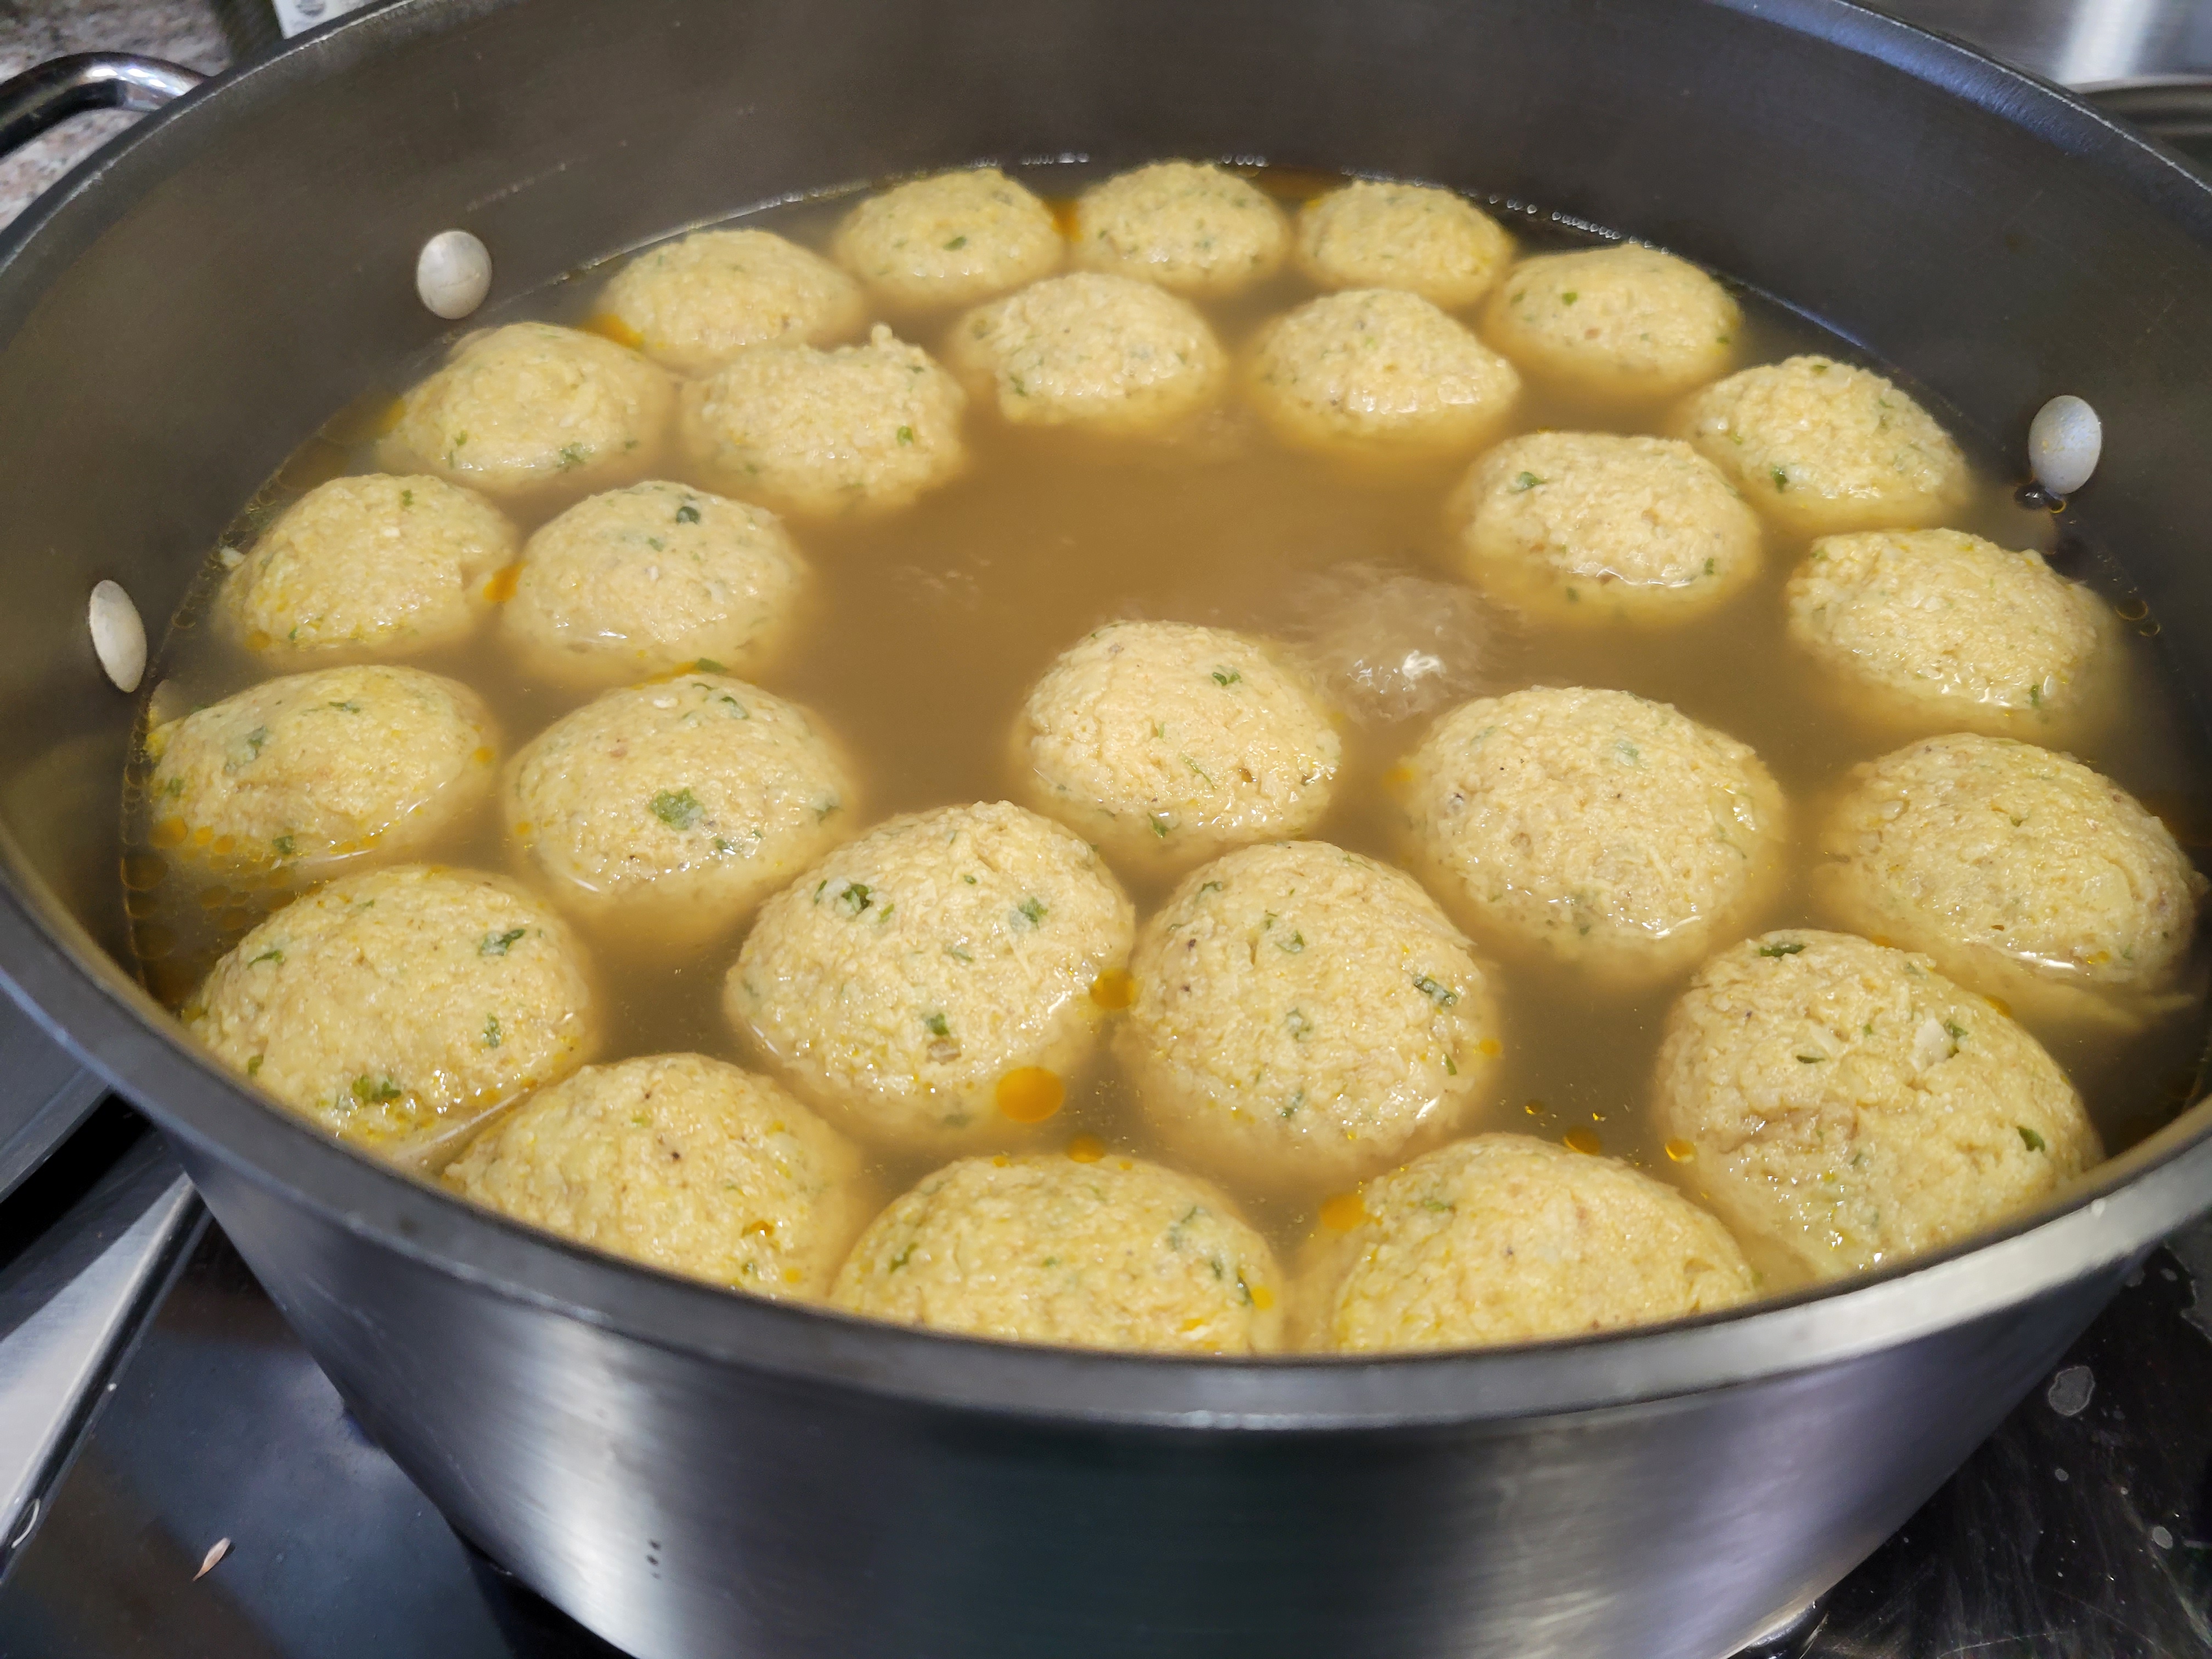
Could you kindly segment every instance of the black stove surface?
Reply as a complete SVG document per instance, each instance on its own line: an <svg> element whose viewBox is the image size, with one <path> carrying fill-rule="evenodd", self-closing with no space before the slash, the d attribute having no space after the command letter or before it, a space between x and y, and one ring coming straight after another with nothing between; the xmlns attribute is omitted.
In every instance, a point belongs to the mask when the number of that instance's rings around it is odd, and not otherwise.
<svg viewBox="0 0 2212 1659"><path fill-rule="evenodd" d="M221 1235L210 1230L117 1380L42 1523L0 1585L0 1655L48 1659L607 1659L615 1654L464 1544L356 1425ZM2203 1224L2159 1252L2066 1358L1934 1499L1826 1600L1818 1619L1772 1652L1816 1659L2187 1659L2212 1655L2212 1292L2197 1312L2190 1272L2212 1273L2212 1225ZM203 1577L194 1575L222 1540L229 1547Z"/></svg>

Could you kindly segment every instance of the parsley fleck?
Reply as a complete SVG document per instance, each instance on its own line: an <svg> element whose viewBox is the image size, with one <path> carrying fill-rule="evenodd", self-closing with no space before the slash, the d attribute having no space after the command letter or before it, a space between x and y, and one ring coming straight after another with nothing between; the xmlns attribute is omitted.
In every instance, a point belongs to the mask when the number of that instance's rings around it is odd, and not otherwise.
<svg viewBox="0 0 2212 1659"><path fill-rule="evenodd" d="M1153 832L1158 838L1164 840L1168 837L1170 827L1164 818L1158 815L1151 815L1149 821Z"/></svg>
<svg viewBox="0 0 2212 1659"><path fill-rule="evenodd" d="M686 501L678 507L674 515L676 522L681 524L697 524L701 522L701 514L696 506L691 502Z"/></svg>
<svg viewBox="0 0 2212 1659"><path fill-rule="evenodd" d="M678 791L660 791L653 796L649 805L653 815L673 830L688 830L696 826L705 816L707 810L688 787Z"/></svg>
<svg viewBox="0 0 2212 1659"><path fill-rule="evenodd" d="M969 239L963 234L958 234L942 245L946 251L956 251L964 248Z"/></svg>
<svg viewBox="0 0 2212 1659"><path fill-rule="evenodd" d="M495 1014L488 1017L484 1030L483 1042L483 1047L495 1048L501 1045L501 1031L500 1021Z"/></svg>
<svg viewBox="0 0 2212 1659"><path fill-rule="evenodd" d="M911 446L915 441L915 434L912 427L908 425L902 425L896 430L896 441L902 446Z"/></svg>
<svg viewBox="0 0 2212 1659"><path fill-rule="evenodd" d="M927 1030L934 1036L939 1038L949 1038L949 1027L945 1015L940 1012L925 1015L922 1022Z"/></svg>
<svg viewBox="0 0 2212 1659"><path fill-rule="evenodd" d="M350 1086L351 1092L357 1101L364 1104L381 1104L400 1098L404 1091L388 1074L374 1079L366 1073L355 1078Z"/></svg>
<svg viewBox="0 0 2212 1659"><path fill-rule="evenodd" d="M1423 975L1413 979L1414 987L1440 1008L1454 1006L1459 1000L1458 993L1429 975Z"/></svg>
<svg viewBox="0 0 2212 1659"><path fill-rule="evenodd" d="M289 858L295 855L296 848L295 839L292 835L288 834L273 839L271 842L272 848L278 855Z"/></svg>
<svg viewBox="0 0 2212 1659"><path fill-rule="evenodd" d="M2025 1125L2015 1125L2017 1131L2024 1145L2028 1151L2035 1152L2045 1152L2047 1149L2046 1142L2039 1132Z"/></svg>
<svg viewBox="0 0 2212 1659"><path fill-rule="evenodd" d="M1775 465L1771 469L1770 475L1774 487L1778 493L1786 491L1790 485L1790 477L1785 469L1780 465Z"/></svg>
<svg viewBox="0 0 2212 1659"><path fill-rule="evenodd" d="M526 937L528 930L525 927L519 927L502 933L486 933L480 943L479 956L507 956L514 946Z"/></svg>
<svg viewBox="0 0 2212 1659"><path fill-rule="evenodd" d="M410 507L413 505L414 498L411 489L402 490L401 503L403 508Z"/></svg>
<svg viewBox="0 0 2212 1659"><path fill-rule="evenodd" d="M583 465L589 457L589 447L580 442L573 442L561 447L557 453L559 471L565 471Z"/></svg>
<svg viewBox="0 0 2212 1659"><path fill-rule="evenodd" d="M1040 927L1048 908L1036 896L1031 896L1024 900L1012 915L1025 921L1030 928Z"/></svg>
<svg viewBox="0 0 2212 1659"><path fill-rule="evenodd" d="M325 706L333 710L352 714L362 713L362 707L357 701L347 700L330 702Z"/></svg>
<svg viewBox="0 0 2212 1659"><path fill-rule="evenodd" d="M246 1068L246 1073L249 1077L257 1076L264 1063L265 1056L258 1054L249 1058Z"/></svg>
<svg viewBox="0 0 2212 1659"><path fill-rule="evenodd" d="M1277 940L1279 947L1285 952L1294 954L1301 952L1306 947L1301 933L1294 932L1286 939Z"/></svg>
<svg viewBox="0 0 2212 1659"><path fill-rule="evenodd" d="M272 947L251 960L247 965L258 965L264 962L272 962L281 965L284 960L284 954L282 949L277 947Z"/></svg>
<svg viewBox="0 0 2212 1659"><path fill-rule="evenodd" d="M1563 292L1560 297L1563 304L1571 306L1577 302L1579 297L1577 290L1568 290Z"/></svg>
<svg viewBox="0 0 2212 1659"><path fill-rule="evenodd" d="M1218 685L1225 688L1241 681L1241 674L1232 669L1218 667L1212 672L1211 677Z"/></svg>
<svg viewBox="0 0 2212 1659"><path fill-rule="evenodd" d="M1806 948L1802 942L1790 941L1759 946L1758 953L1761 957L1779 958L1800 953Z"/></svg>
<svg viewBox="0 0 2212 1659"><path fill-rule="evenodd" d="M1523 471L1517 475L1514 480L1511 488L1513 493L1523 493L1546 483L1547 480L1530 471Z"/></svg>
<svg viewBox="0 0 2212 1659"><path fill-rule="evenodd" d="M872 906L873 901L872 890L864 884L848 882L836 896L848 908L850 915L857 916Z"/></svg>
<svg viewBox="0 0 2212 1659"><path fill-rule="evenodd" d="M726 672L725 665L718 660L702 657L694 660L693 668L695 672L718 674Z"/></svg>

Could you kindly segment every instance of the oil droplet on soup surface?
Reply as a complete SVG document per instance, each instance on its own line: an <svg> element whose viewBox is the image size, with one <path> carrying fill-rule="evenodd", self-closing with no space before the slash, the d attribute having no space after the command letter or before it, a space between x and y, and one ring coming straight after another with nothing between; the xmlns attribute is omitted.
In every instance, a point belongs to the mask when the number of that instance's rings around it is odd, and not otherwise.
<svg viewBox="0 0 2212 1659"><path fill-rule="evenodd" d="M1094 1002L1102 1008L1110 1011L1120 1011L1128 1008L1135 1000L1136 987L1134 978L1125 969L1109 969L1098 975L1092 983L1090 993Z"/></svg>
<svg viewBox="0 0 2212 1659"><path fill-rule="evenodd" d="M1001 1114L1018 1123L1032 1124L1048 1121L1060 1111L1066 1092L1060 1077L1046 1067L1025 1066L1008 1072L1000 1079L995 1090L995 1102Z"/></svg>
<svg viewBox="0 0 2212 1659"><path fill-rule="evenodd" d="M1323 1226L1334 1231L1346 1232L1356 1227L1365 1218L1366 1213L1363 1194L1358 1190L1335 1194L1323 1202L1319 1208L1319 1219Z"/></svg>

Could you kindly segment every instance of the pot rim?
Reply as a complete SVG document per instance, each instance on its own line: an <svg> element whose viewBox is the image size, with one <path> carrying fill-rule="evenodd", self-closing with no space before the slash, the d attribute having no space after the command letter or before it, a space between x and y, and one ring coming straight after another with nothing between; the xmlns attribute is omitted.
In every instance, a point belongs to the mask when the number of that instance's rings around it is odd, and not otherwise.
<svg viewBox="0 0 2212 1659"><path fill-rule="evenodd" d="M182 1143L190 1168L216 1164L252 1187L411 1260L498 1295L672 1351L905 1402L1044 1421L1137 1425L1164 1429L1335 1430L1486 1422L1633 1404L1836 1364L2008 1308L2143 1254L2212 1196L2212 1098L2095 1170L2059 1207L1998 1233L1839 1285L1667 1325L1513 1346L1434 1353L1206 1358L1050 1348L918 1329L730 1292L576 1246L465 1204L380 1164L267 1104L209 1060L46 890L4 827L0 830L0 971L8 991L44 1027ZM404 0L339 20L185 97L104 148L0 235L0 330L11 325L131 199L161 181L210 125L407 43L454 32L520 0ZM1955 43L1844 0L1701 0L1845 47L1938 86L2070 154L2091 157L2202 244L2212 248L2212 189L2166 152L2065 93Z"/></svg>

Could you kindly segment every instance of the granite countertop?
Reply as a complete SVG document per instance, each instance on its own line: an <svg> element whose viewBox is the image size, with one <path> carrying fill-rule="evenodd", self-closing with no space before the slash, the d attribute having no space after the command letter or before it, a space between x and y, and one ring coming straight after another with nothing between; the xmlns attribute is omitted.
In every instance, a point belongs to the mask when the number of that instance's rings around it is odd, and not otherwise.
<svg viewBox="0 0 2212 1659"><path fill-rule="evenodd" d="M126 51L152 55L212 74L228 66L231 54L209 0L0 0L0 78L9 77L38 63L64 54L100 50ZM139 118L122 112L103 112L76 118L0 161L0 224L3 224L95 148Z"/></svg>

